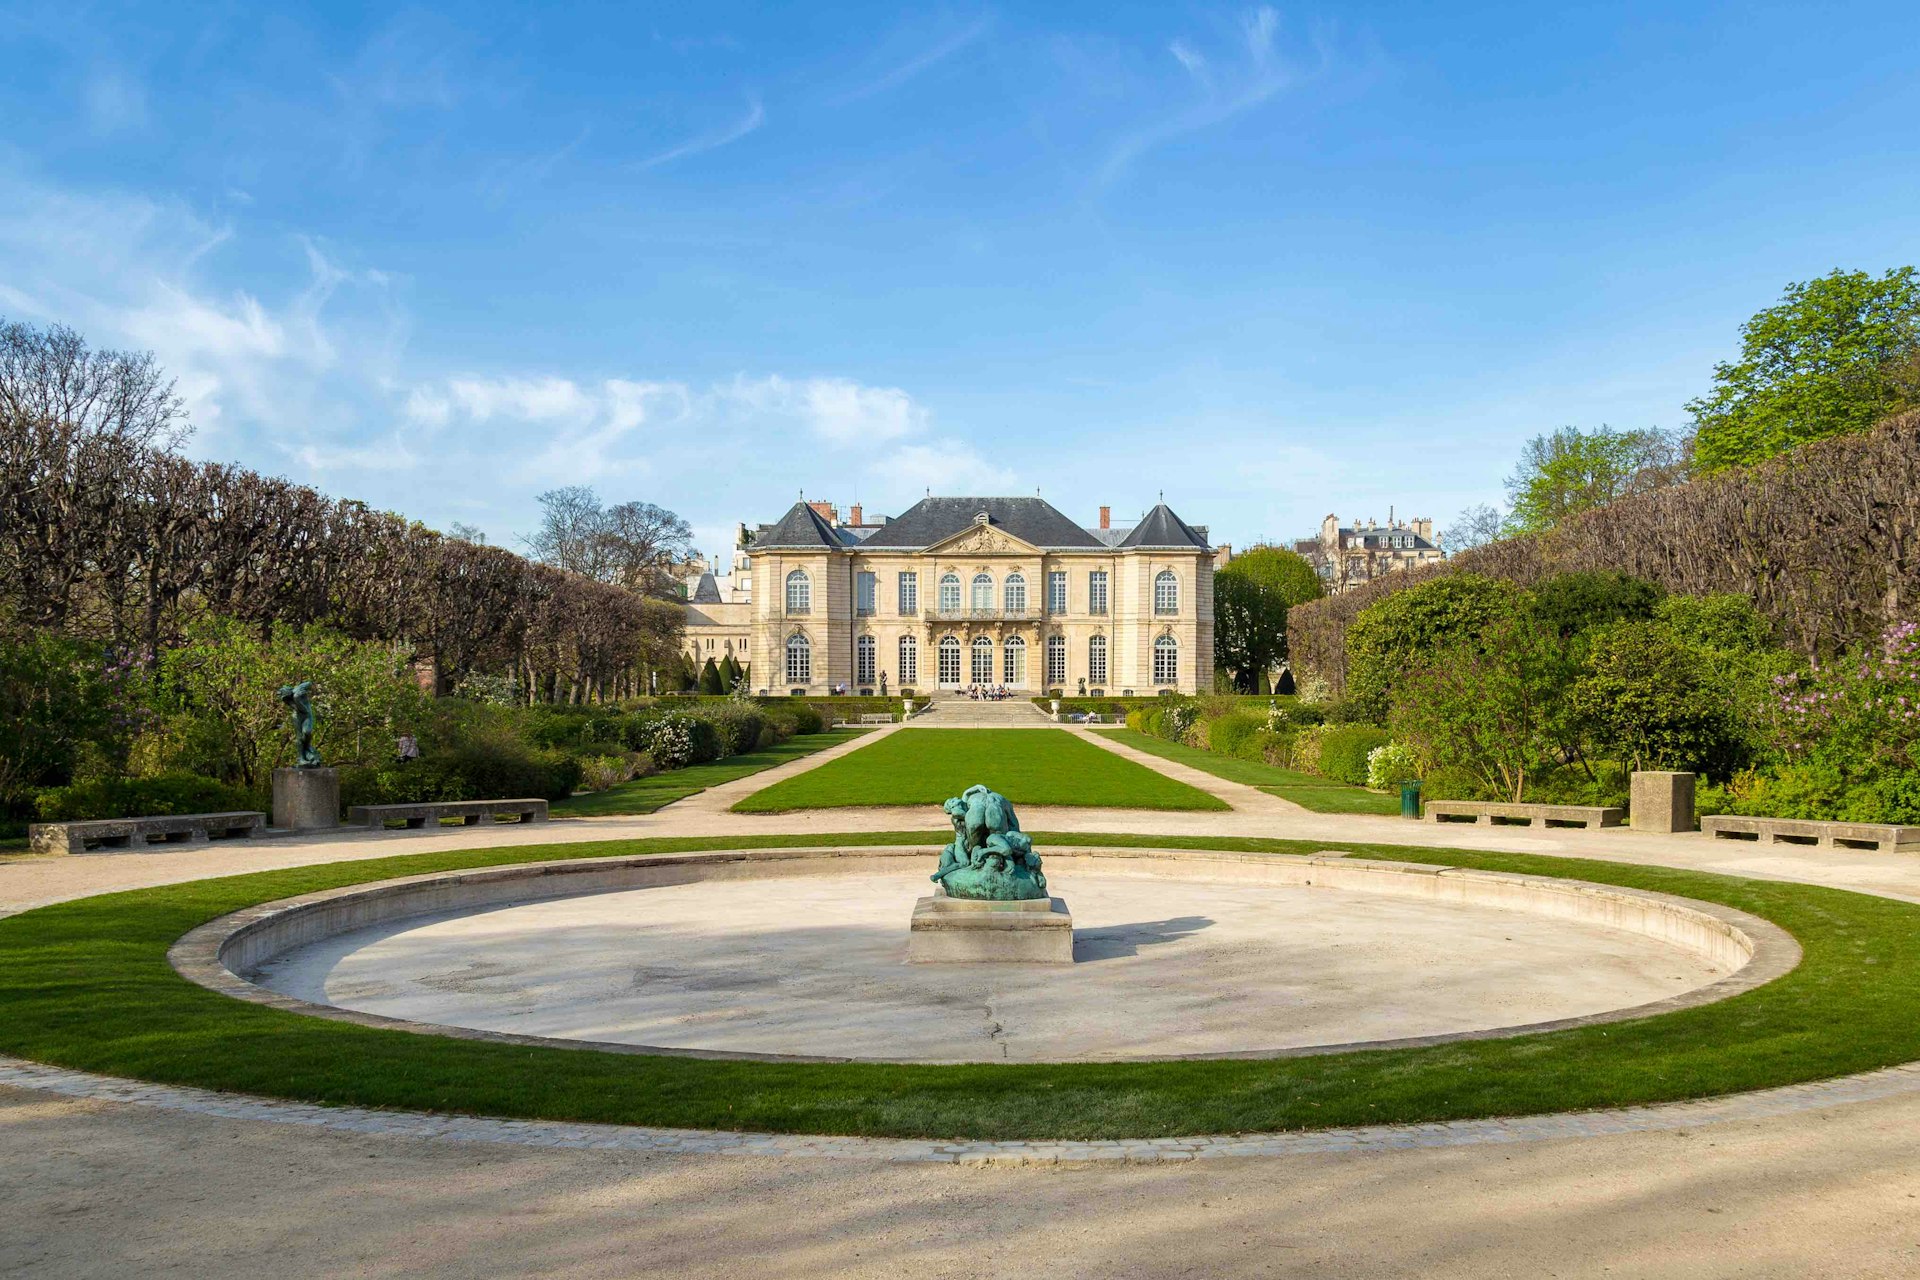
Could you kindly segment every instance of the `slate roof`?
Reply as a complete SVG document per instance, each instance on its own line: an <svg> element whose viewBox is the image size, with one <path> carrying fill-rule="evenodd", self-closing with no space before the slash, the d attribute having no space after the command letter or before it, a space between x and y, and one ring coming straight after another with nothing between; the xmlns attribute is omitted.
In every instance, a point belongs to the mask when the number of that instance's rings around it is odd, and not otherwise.
<svg viewBox="0 0 1920 1280"><path fill-rule="evenodd" d="M1101 548L1103 543L1045 500L1035 497L927 497L864 538L863 546L910 549L929 546L972 526L977 512L987 511L990 525L1033 545L1045 548Z"/></svg>
<svg viewBox="0 0 1920 1280"><path fill-rule="evenodd" d="M1162 501L1154 507L1118 545L1122 548L1194 548L1205 550L1208 546L1205 534L1181 519Z"/></svg>
<svg viewBox="0 0 1920 1280"><path fill-rule="evenodd" d="M724 603L723 599L719 591L716 578L711 572L703 572L700 576L690 598L691 603Z"/></svg>
<svg viewBox="0 0 1920 1280"><path fill-rule="evenodd" d="M752 543L752 550L775 548L833 548L846 545L833 526L803 501L796 504L776 523L761 530Z"/></svg>

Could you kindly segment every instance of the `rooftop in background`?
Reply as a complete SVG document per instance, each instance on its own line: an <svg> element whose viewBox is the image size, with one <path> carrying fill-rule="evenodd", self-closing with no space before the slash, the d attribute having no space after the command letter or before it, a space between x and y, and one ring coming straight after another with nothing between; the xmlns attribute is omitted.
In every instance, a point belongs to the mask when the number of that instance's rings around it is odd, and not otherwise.
<svg viewBox="0 0 1920 1280"><path fill-rule="evenodd" d="M1190 526L1161 501L1134 526L1112 528L1107 507L1101 507L1099 525L1082 526L1040 497L926 497L896 518L881 517L865 520L858 504L850 509L851 521L840 524L837 505L821 501L795 503L777 523L758 526L752 548L831 548L857 545L888 549L913 550L931 546L975 524L984 513L988 525L1042 549L1208 549L1206 526Z"/></svg>

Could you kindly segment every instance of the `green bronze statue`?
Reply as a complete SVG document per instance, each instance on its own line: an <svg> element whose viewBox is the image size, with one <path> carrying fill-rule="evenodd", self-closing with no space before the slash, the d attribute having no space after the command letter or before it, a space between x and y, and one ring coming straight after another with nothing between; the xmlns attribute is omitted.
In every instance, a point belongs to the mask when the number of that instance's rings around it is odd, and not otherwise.
<svg viewBox="0 0 1920 1280"><path fill-rule="evenodd" d="M312 743L316 719L311 704L312 682L302 682L280 688L277 693L278 699L289 706L297 743L297 768L309 769L322 767L322 759Z"/></svg>
<svg viewBox="0 0 1920 1280"><path fill-rule="evenodd" d="M1022 833L1012 805L1004 797L984 786L975 785L943 806L953 826L956 838L942 850L939 868L930 879L942 885L949 897L991 900L1022 900L1048 897L1046 881L1029 837Z"/></svg>

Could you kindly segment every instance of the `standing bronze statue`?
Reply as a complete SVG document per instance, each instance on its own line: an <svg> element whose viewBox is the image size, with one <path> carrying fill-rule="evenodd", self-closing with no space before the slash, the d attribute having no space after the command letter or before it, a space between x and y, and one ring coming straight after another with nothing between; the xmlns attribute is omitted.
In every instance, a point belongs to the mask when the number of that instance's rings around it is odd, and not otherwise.
<svg viewBox="0 0 1920 1280"><path fill-rule="evenodd" d="M322 767L322 758L311 743L315 727L315 716L311 704L312 682L304 681L297 684L281 687L277 693L278 699L288 705L291 713L297 746L296 768L309 769Z"/></svg>

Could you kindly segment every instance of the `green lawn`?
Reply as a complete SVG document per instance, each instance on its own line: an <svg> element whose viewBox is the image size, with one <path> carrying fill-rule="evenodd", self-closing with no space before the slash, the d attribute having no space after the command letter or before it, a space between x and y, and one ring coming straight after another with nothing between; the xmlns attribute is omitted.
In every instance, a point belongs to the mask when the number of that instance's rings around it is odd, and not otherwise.
<svg viewBox="0 0 1920 1280"><path fill-rule="evenodd" d="M780 812L806 809L923 804L936 806L975 784L987 785L1017 804L1169 810L1227 810L1230 806L1205 792L1173 780L1079 739L1074 732L1050 729L907 729L893 733L838 759L745 797L733 806L735 812Z"/></svg>
<svg viewBox="0 0 1920 1280"><path fill-rule="evenodd" d="M111 1075L322 1103L590 1122L922 1137L1012 1138L1162 1136L1435 1121L1643 1104L1827 1078L1920 1059L1920 905L1827 888L1662 868L1527 855L1346 844L1353 855L1577 878L1717 901L1769 918L1795 936L1805 951L1801 964L1783 977L1724 1001L1652 1017L1510 1038L1294 1058L1132 1063L914 1065L725 1061L488 1043L359 1026L230 999L190 983L167 964L168 947L191 928L248 905L331 888L419 873L537 861L721 848L839 846L926 841L931 866L938 834L899 832L581 843L429 853L279 870L92 897L0 918L0 1053ZM1329 848L1327 842L1039 834L1037 845L1149 845L1304 855Z"/></svg>
<svg viewBox="0 0 1920 1280"><path fill-rule="evenodd" d="M797 737L768 749L630 781L601 792L576 795L550 806L553 816L576 817L649 814L697 792L798 759L857 738L869 730L840 730Z"/></svg>
<svg viewBox="0 0 1920 1280"><path fill-rule="evenodd" d="M1092 730L1131 748L1184 764L1230 781L1251 785L1317 813L1347 813L1394 816L1400 812L1398 795L1373 792L1317 776L1202 750L1128 729L1100 730Z"/></svg>

